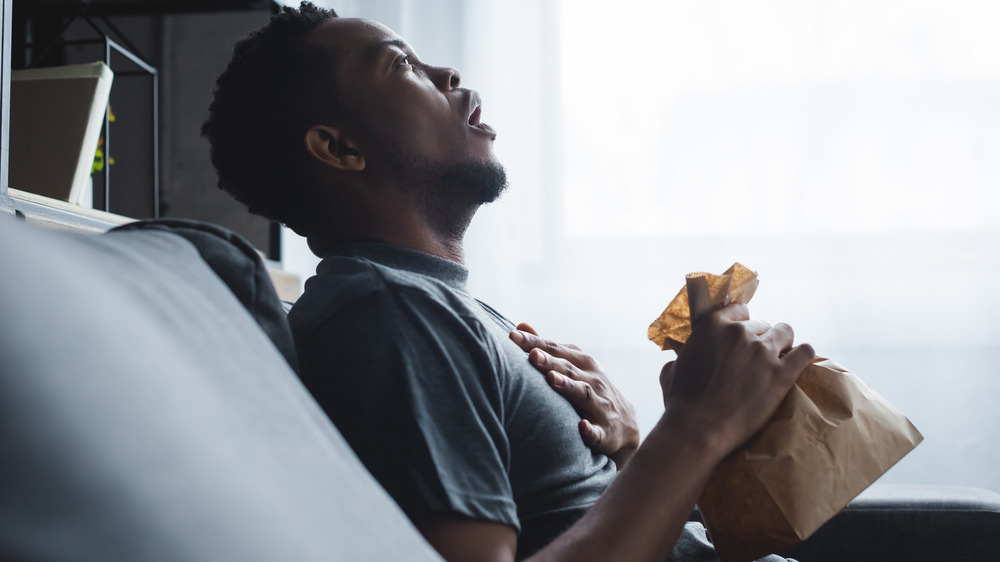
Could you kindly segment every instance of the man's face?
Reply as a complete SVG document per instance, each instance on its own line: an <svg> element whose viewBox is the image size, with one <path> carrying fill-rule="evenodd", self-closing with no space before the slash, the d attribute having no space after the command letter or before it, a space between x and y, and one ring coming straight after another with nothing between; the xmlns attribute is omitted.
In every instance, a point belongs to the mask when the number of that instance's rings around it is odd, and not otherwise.
<svg viewBox="0 0 1000 562"><path fill-rule="evenodd" d="M490 126L480 121L481 103L477 92L460 87L460 76L456 70L432 66L420 60L407 43L384 25L367 20L339 18L325 23L311 33L309 40L344 53L339 68L339 97L368 164L378 171L391 172L394 167L487 164L496 162L492 144L497 134ZM405 174L410 170L396 170Z"/></svg>

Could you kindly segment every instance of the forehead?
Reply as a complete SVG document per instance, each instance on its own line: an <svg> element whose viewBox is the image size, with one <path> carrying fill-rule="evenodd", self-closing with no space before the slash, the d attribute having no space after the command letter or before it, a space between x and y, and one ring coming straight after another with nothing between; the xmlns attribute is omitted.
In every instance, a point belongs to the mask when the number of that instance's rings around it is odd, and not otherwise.
<svg viewBox="0 0 1000 562"><path fill-rule="evenodd" d="M341 55L341 69L352 73L371 66L380 53L386 48L394 45L409 50L409 47L401 37L386 26L376 21L357 18L332 18L314 29L307 36L308 42L331 49Z"/></svg>

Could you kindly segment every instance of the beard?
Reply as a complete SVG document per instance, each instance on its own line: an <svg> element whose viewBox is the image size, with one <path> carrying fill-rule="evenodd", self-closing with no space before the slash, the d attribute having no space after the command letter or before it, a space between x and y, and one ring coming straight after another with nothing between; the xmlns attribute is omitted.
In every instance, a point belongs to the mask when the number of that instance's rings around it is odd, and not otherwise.
<svg viewBox="0 0 1000 562"><path fill-rule="evenodd" d="M431 165L424 169L421 174L437 184L437 189L432 188L426 191L437 192L449 199L459 200L464 198L467 202L478 206L496 201L505 191L508 186L506 172L503 166L493 161L480 162L474 161L448 164Z"/></svg>
<svg viewBox="0 0 1000 562"><path fill-rule="evenodd" d="M504 167L496 161L466 161L447 163L437 163L408 156L396 146L386 152L390 155L389 164L406 189L419 191L417 200L422 212L434 229L452 239L460 240L480 205L494 202L505 192L508 182Z"/></svg>

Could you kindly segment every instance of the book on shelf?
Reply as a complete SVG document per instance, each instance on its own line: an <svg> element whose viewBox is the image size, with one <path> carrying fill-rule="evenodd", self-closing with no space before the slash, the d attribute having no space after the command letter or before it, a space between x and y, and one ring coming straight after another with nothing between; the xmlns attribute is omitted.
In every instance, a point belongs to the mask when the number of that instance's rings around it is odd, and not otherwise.
<svg viewBox="0 0 1000 562"><path fill-rule="evenodd" d="M8 185L13 188L79 205L89 193L90 177L108 102L114 72L102 62L11 71Z"/></svg>

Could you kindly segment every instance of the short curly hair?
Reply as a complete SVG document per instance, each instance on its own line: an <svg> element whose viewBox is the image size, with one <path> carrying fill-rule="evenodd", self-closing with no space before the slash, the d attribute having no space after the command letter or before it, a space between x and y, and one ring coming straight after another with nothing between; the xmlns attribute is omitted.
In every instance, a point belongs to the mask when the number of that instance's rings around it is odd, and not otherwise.
<svg viewBox="0 0 1000 562"><path fill-rule="evenodd" d="M283 7L264 27L249 34L235 45L233 57L216 82L208 118L201 129L210 144L212 162L218 173L218 186L248 207L249 211L283 223L302 235L308 236L322 220L320 188L310 173L309 161L302 140L306 131L315 124L336 121L343 111L338 102L336 72L343 55L330 49L306 43L305 38L309 31L338 16L334 10L321 8L304 1L298 9Z"/></svg>

